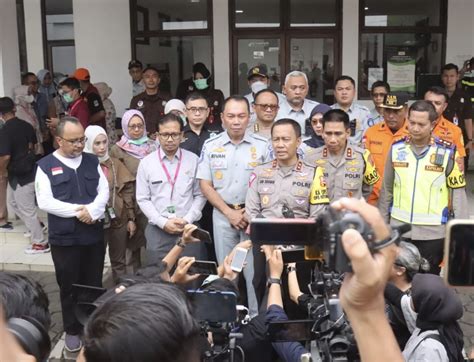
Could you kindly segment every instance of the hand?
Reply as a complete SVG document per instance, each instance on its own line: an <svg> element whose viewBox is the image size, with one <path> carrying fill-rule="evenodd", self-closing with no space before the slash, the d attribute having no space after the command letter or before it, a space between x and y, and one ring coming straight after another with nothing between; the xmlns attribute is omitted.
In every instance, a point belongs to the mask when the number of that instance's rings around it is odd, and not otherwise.
<svg viewBox="0 0 474 362"><path fill-rule="evenodd" d="M275 246L273 245L261 245L260 249L265 255L266 261L268 261L271 257L273 253L274 249L275 251Z"/></svg>
<svg viewBox="0 0 474 362"><path fill-rule="evenodd" d="M129 238L131 238L135 235L137 228L136 223L134 221L130 220L127 224L127 230L129 234Z"/></svg>
<svg viewBox="0 0 474 362"><path fill-rule="evenodd" d="M54 117L50 118L47 118L46 121L46 126L50 129L55 129L57 126L59 122L59 118L55 118Z"/></svg>
<svg viewBox="0 0 474 362"><path fill-rule="evenodd" d="M184 230L184 226L188 224L188 222L183 218L175 218L176 222L180 224Z"/></svg>
<svg viewBox="0 0 474 362"><path fill-rule="evenodd" d="M235 280L237 278L238 274L238 273L233 270L232 271L231 265L232 259L231 255L229 255L225 257L223 264L223 272L221 276L223 278L225 278L231 281Z"/></svg>
<svg viewBox="0 0 474 362"><path fill-rule="evenodd" d="M245 215L245 209L238 210L234 210L229 208L229 210L225 216L226 216L232 226L233 227L239 230L244 230L248 227L248 222Z"/></svg>
<svg viewBox="0 0 474 362"><path fill-rule="evenodd" d="M164 227L164 231L165 231L170 234L180 234L183 232L183 228L184 226L180 220L181 219L173 218L167 221Z"/></svg>
<svg viewBox="0 0 474 362"><path fill-rule="evenodd" d="M283 270L284 265L282 257L282 253L281 250L274 250L268 262L270 277L272 278L276 278L281 279L281 277Z"/></svg>
<svg viewBox="0 0 474 362"><path fill-rule="evenodd" d="M380 250L372 255L369 250L367 244L356 230L350 229L344 232L342 236L342 242L345 251L352 263L353 273L346 273L339 295L344 310L355 313L377 309L383 310L384 302L383 292L391 269L397 254L398 250L397 246L393 244ZM368 204L363 200L342 198L331 205L336 209L340 210L345 209L359 213L364 220L372 227L377 240L382 240L386 238L390 235L390 229L385 223L378 209Z"/></svg>
<svg viewBox="0 0 474 362"><path fill-rule="evenodd" d="M196 225L192 224L188 224L184 226L184 228L182 238L183 243L187 245L187 244L195 242L200 242L200 240L199 239L192 236L192 233L198 228Z"/></svg>
<svg viewBox="0 0 474 362"><path fill-rule="evenodd" d="M191 275L187 274L188 271L191 266L195 261L195 257L183 257L179 259L176 269L172 277L171 278L171 282L178 284L185 284L198 278L201 275L197 274Z"/></svg>
<svg viewBox="0 0 474 362"><path fill-rule="evenodd" d="M78 220L82 222L87 224L91 224L95 222L94 221L88 211L85 205L84 205L77 207L76 211L78 211L78 212L76 216Z"/></svg>

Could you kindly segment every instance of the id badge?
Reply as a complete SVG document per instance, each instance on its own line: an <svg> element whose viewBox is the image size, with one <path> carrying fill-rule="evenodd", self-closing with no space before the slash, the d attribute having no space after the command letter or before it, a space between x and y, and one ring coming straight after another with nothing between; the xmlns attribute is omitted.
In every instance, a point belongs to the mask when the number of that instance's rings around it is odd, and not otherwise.
<svg viewBox="0 0 474 362"><path fill-rule="evenodd" d="M167 207L168 216L171 218L177 217L176 216L176 210L175 206L171 205Z"/></svg>
<svg viewBox="0 0 474 362"><path fill-rule="evenodd" d="M115 219L117 217L115 213L115 211L113 207L109 207L108 209L107 207L107 211L110 217L110 219Z"/></svg>

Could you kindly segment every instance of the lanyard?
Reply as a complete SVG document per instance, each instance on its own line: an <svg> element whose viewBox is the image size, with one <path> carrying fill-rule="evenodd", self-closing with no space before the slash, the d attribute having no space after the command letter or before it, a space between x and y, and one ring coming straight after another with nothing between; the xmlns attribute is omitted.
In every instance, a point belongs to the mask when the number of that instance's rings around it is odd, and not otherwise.
<svg viewBox="0 0 474 362"><path fill-rule="evenodd" d="M180 148L180 152L178 164L175 172L174 179L172 180L168 170L162 159L161 154L161 148L162 147L158 148L158 154L160 162L161 165L167 177L167 179L171 186L171 191L170 200L172 201L174 190L175 185L177 178L179 174L182 158L182 151Z"/></svg>
<svg viewBox="0 0 474 362"><path fill-rule="evenodd" d="M81 98L80 98L74 102L71 106L70 110L68 112L69 116L71 116L73 111L76 109L81 100Z"/></svg>

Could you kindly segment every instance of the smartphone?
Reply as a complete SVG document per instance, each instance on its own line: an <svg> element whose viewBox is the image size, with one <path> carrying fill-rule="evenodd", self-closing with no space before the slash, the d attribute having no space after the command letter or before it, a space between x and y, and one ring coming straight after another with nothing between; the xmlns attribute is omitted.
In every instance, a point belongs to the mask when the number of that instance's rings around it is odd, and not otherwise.
<svg viewBox="0 0 474 362"><path fill-rule="evenodd" d="M241 272L242 270L247 256L248 250L248 249L237 247L231 263L231 269L236 272Z"/></svg>
<svg viewBox="0 0 474 362"><path fill-rule="evenodd" d="M217 265L215 262L209 261L195 261L188 270L187 274L191 274L212 275L216 275L218 274L217 269Z"/></svg>
<svg viewBox="0 0 474 362"><path fill-rule="evenodd" d="M193 316L199 321L204 321L212 323L216 323L235 322L237 318L237 297L235 293L231 292L206 291L194 290L188 290L187 294L192 305L193 309Z"/></svg>
<svg viewBox="0 0 474 362"><path fill-rule="evenodd" d="M445 249L444 258L445 262L444 269L444 278L449 285L457 287L465 287L474 286L474 220L467 220L455 219L448 222L447 227L447 235L445 241Z"/></svg>
<svg viewBox="0 0 474 362"><path fill-rule="evenodd" d="M291 341L298 342L309 341L314 339L311 330L316 321L310 320L293 320L291 321L286 321L270 322L268 326L268 330L267 334L272 342L287 342Z"/></svg>
<svg viewBox="0 0 474 362"><path fill-rule="evenodd" d="M258 244L275 245L312 245L317 234L317 225L315 219L301 219L297 218L293 219L278 218L270 219L257 219L251 220L250 231L250 237L253 242Z"/></svg>
<svg viewBox="0 0 474 362"><path fill-rule="evenodd" d="M209 232L203 229L199 228L198 228L194 230L191 235L201 241L208 243L212 243L212 240Z"/></svg>

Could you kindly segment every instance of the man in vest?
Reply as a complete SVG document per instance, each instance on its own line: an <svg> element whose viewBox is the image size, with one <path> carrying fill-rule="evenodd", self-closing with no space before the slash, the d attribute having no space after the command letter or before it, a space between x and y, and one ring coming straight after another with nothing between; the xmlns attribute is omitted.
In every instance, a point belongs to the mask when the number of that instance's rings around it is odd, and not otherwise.
<svg viewBox="0 0 474 362"><path fill-rule="evenodd" d="M404 238L417 246L422 256L430 262L430 273L439 274L440 270L439 265L443 258L443 251L445 232L445 226L449 216L453 214L457 218L467 218L467 200L465 190L465 178L456 161L457 155L456 147L449 142L432 137L432 130L438 118L437 112L432 104L427 101L417 101L410 107L408 117L408 137L393 144L387 158L385 166L383 185L379 203L379 208L385 218L390 220L392 226L398 226L404 224L411 224L411 232L405 234Z"/></svg>
<svg viewBox="0 0 474 362"><path fill-rule="evenodd" d="M48 236L58 284L60 288L60 296L64 329L66 333L65 348L71 352L79 351L82 346L80 336L82 328L75 315L72 284L78 284L101 287L105 252L102 217L109 197L108 181L102 171L96 156L83 152L85 141L84 130L78 119L71 117L64 117L59 121L56 131L56 140L60 148L39 161L35 181L35 188L39 208L48 213Z"/></svg>

